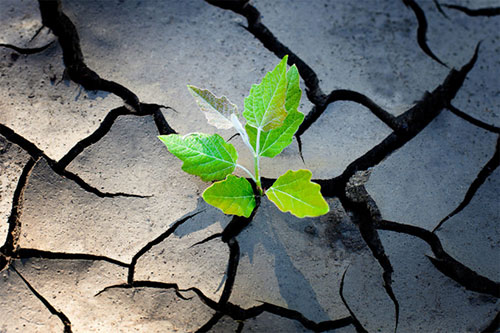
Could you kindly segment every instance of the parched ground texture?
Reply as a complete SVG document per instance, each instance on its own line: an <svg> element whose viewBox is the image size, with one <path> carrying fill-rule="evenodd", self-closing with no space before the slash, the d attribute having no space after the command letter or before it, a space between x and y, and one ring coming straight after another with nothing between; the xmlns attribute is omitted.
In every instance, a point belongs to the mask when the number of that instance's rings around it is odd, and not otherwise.
<svg viewBox="0 0 500 333"><path fill-rule="evenodd" d="M500 3L496 0L273 1L54 0L50 1L0 0L0 332L499 332L500 319L500 27ZM288 169L310 168L330 206L330 213L322 217L301 219L282 213L264 198L251 218L226 216L199 198L208 184L181 171L181 162L171 155L156 137L160 134L200 132L213 133L185 86L190 83L227 96L242 109L245 95L286 53L299 70L304 94L299 110L307 115L292 143L278 158L262 161L265 187ZM231 140L240 152L245 150L238 137ZM249 166L252 157L241 154L241 163ZM221 135L228 140L235 133L226 129Z"/></svg>

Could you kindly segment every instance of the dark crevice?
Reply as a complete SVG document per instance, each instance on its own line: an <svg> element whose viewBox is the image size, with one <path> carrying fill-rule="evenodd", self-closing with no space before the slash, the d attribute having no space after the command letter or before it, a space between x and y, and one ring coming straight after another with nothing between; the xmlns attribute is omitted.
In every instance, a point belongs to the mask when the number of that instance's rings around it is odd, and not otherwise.
<svg viewBox="0 0 500 333"><path fill-rule="evenodd" d="M57 310L46 299L38 292L34 289L31 285L16 269L13 265L10 268L18 275L30 290L44 305L50 312L51 313L56 316L60 319L64 326L64 333L70 333L72 332L71 327L71 323L67 316L62 312Z"/></svg>
<svg viewBox="0 0 500 333"><path fill-rule="evenodd" d="M159 236L153 240L149 242L136 253L133 257L129 266L129 270L127 280L127 281L131 285L134 281L135 267L139 258L151 249L156 245L160 244L162 242L167 238L181 225L190 219L202 212L203 211L199 211L184 217L178 220L173 224L163 233Z"/></svg>
<svg viewBox="0 0 500 333"><path fill-rule="evenodd" d="M193 247L203 244L217 238L222 237L222 233L215 233L204 239L190 246L190 248Z"/></svg>
<svg viewBox="0 0 500 333"><path fill-rule="evenodd" d="M117 118L121 116L127 115L144 116L153 115L156 125L158 126L156 118L160 119L160 116L155 115L159 112L160 108L167 108L161 105L141 103L141 112L139 113L133 112L123 106L111 110L105 117L98 128L91 134L87 137L81 140L70 149L68 153L64 156L56 163L56 167L61 170L65 169L77 156L87 148L102 139L110 130ZM171 129L162 116L164 122L163 127Z"/></svg>
<svg viewBox="0 0 500 333"><path fill-rule="evenodd" d="M247 19L248 27L245 28L251 33L262 43L264 47L274 53L277 57L282 58L288 54L288 64L296 64L301 76L304 81L307 88L306 92L309 99L313 104L323 104L326 97L319 86L319 81L315 71L287 47L281 43L265 25L261 21L261 15L259 11L246 0L206 0L208 3L221 8L234 11L234 12L243 16Z"/></svg>
<svg viewBox="0 0 500 333"><path fill-rule="evenodd" d="M434 3L437 9L445 18L449 19L448 15L445 12L442 8L439 2L437 1L439 0L433 0Z"/></svg>
<svg viewBox="0 0 500 333"><path fill-rule="evenodd" d="M235 333L241 333L243 330L244 326L244 322L242 321L241 320L238 324L238 326L236 330L235 329Z"/></svg>
<svg viewBox="0 0 500 333"><path fill-rule="evenodd" d="M229 142L234 138L238 136L240 136L240 134L238 133L236 133L234 134L225 141Z"/></svg>
<svg viewBox="0 0 500 333"><path fill-rule="evenodd" d="M220 319L224 316L224 314L220 312L216 312L205 324L196 331L198 333L205 333L210 331L213 327L213 326L217 324Z"/></svg>
<svg viewBox="0 0 500 333"><path fill-rule="evenodd" d="M221 296L219 300L219 304L222 305L227 303L231 295L234 284L236 277L240 256L240 248L238 243L234 236L226 242L230 250L226 276L227 276Z"/></svg>
<svg viewBox="0 0 500 333"><path fill-rule="evenodd" d="M49 163L49 164L55 172L67 179L71 180L78 185L84 190L97 196L101 198L127 197L134 198L148 198L152 195L144 195L132 194L121 192L103 192L89 184L84 180L76 174L73 173L66 170L61 170L55 167Z"/></svg>
<svg viewBox="0 0 500 333"><path fill-rule="evenodd" d="M500 7L492 7L484 8L472 9L462 6L451 4L443 4L443 6L452 9L460 11L470 16L486 16L488 17L500 15Z"/></svg>
<svg viewBox="0 0 500 333"><path fill-rule="evenodd" d="M380 230L387 230L411 235L419 238L426 242L430 247L436 258L428 257L435 267L445 275L456 281L467 289L473 291L494 296L500 299L500 284L480 275L456 260L446 253L443 248L440 240L435 234L428 230L418 227L385 220L381 220L376 223L375 227Z"/></svg>
<svg viewBox="0 0 500 333"><path fill-rule="evenodd" d="M223 308L228 302L232 292L237 273L240 257L240 249L238 241L236 240L236 236L252 221L257 211L260 204L260 198L257 197L257 203L252 213L248 218L240 216L233 216L232 220L228 224L220 235L222 241L228 245L229 249L229 257L227 266L226 277L223 290L218 302L217 303L217 308ZM217 309L216 312L211 319L200 328L197 332L206 332L211 328L225 315ZM208 241L206 239L202 242Z"/></svg>
<svg viewBox="0 0 500 333"><path fill-rule="evenodd" d="M343 293L344 287L344 282L346 274L348 269L346 269L343 274L342 277L340 285L339 294L344 305L350 314L351 315L352 323L358 333L367 333L369 332L365 329L357 318L352 310L349 306L347 302Z"/></svg>
<svg viewBox="0 0 500 333"><path fill-rule="evenodd" d="M426 35L428 26L424 11L420 7L414 0L403 0L403 3L413 11L418 22L417 36L417 40L420 47L424 53L425 53L434 60L443 66L448 67L445 63L440 60L430 49L427 43L427 39Z"/></svg>
<svg viewBox="0 0 500 333"><path fill-rule="evenodd" d="M42 150L41 150L34 144L18 134L8 127L0 123L0 134L4 136L6 139L22 148L24 150L35 160L37 160L42 157L47 157Z"/></svg>
<svg viewBox="0 0 500 333"><path fill-rule="evenodd" d="M376 204L365 189L364 184L368 179L370 173L364 172L359 172L352 177L346 186L345 195L339 196L339 200L346 211L350 213L351 219L357 226L362 237L383 270L384 289L394 305L395 313L395 327L394 331L396 332L399 321L399 303L392 288L392 279L393 267L385 251L375 226L376 222L381 220L381 214Z"/></svg>
<svg viewBox="0 0 500 333"><path fill-rule="evenodd" d="M305 164L305 161L303 155L302 148L302 144L301 137L297 135L295 135L296 141L297 139L298 149L299 155L303 163ZM299 128L300 130L300 127Z"/></svg>
<svg viewBox="0 0 500 333"><path fill-rule="evenodd" d="M485 165L478 174L475 179L469 187L461 203L449 214L443 219L439 223L433 230L432 232L435 232L449 219L460 212L469 204L480 187L486 180L500 165L500 135L497 140L495 152L493 156Z"/></svg>
<svg viewBox="0 0 500 333"><path fill-rule="evenodd" d="M104 256L81 253L76 253L54 252L35 249L22 248L17 250L13 254L13 258L18 259L38 258L49 259L57 259L80 260L103 261L116 265L127 268L131 265L115 259Z"/></svg>
<svg viewBox="0 0 500 333"><path fill-rule="evenodd" d="M9 226L5 243L0 248L0 272L9 265L16 250L21 230L20 218L24 191L26 187L29 176L33 169L36 163L36 160L30 158L24 167L17 183L17 185L13 195L11 212L7 222Z"/></svg>
<svg viewBox="0 0 500 333"><path fill-rule="evenodd" d="M199 290L195 288L191 288L185 291L194 291L204 303L208 306L231 317L233 320L245 320L256 317L265 312L271 313L282 317L300 322L305 328L318 332L326 331L348 326L353 324L353 317L347 317L335 320L325 321L317 323L304 317L300 312L264 302L260 305L246 309L244 309L239 306L229 302L222 306L212 300L206 296Z"/></svg>
<svg viewBox="0 0 500 333"><path fill-rule="evenodd" d="M446 106L449 111L474 125L484 129L495 133L500 134L500 128L483 122L469 115L450 104L450 105Z"/></svg>
<svg viewBox="0 0 500 333"><path fill-rule="evenodd" d="M29 42L32 42L41 32L45 27L43 25L39 27L35 33L31 38Z"/></svg>
<svg viewBox="0 0 500 333"><path fill-rule="evenodd" d="M214 301L197 288L193 287L188 289L179 289L178 285L173 283L167 283L152 281L134 281L130 283L109 286L98 292L95 296L98 296L103 293L113 289L122 289L139 288L174 289L179 293L188 292L194 292L204 304L222 315L226 315L237 321L242 321L256 317L265 312L271 313L281 317L297 321L307 328L317 332L321 332L345 327L353 324L353 317L347 317L336 320L325 321L317 323L305 317L299 312L268 303L263 303L252 308L244 309L230 302L223 304Z"/></svg>
<svg viewBox="0 0 500 333"><path fill-rule="evenodd" d="M398 124L399 130L392 133L381 142L365 154L349 164L341 175L333 179L313 180L322 186L321 191L324 196L330 197L343 195L344 188L350 178L358 171L363 171L375 166L395 151L412 139L419 133L433 120L440 114L441 110L448 106L462 85L468 72L472 69L477 59L479 50L479 43L470 61L459 70L451 69L443 83L436 88L430 93L426 93L422 100L405 112L396 118Z"/></svg>
<svg viewBox="0 0 500 333"><path fill-rule="evenodd" d="M365 95L351 90L333 90L328 96L324 104L314 106L310 112L306 116L295 135L299 137L319 118L326 109L329 104L338 101L351 101L362 105L369 109L372 113L394 131L398 129L398 124L394 116L379 106Z"/></svg>
<svg viewBox="0 0 500 333"><path fill-rule="evenodd" d="M156 126L160 135L162 135L177 134L177 133L168 123L164 117L163 114L160 109L162 108L169 109L176 111L172 108L167 106L159 106L154 110L153 114L153 118Z"/></svg>
<svg viewBox="0 0 500 333"><path fill-rule="evenodd" d="M105 117L98 128L89 136L81 140L72 147L56 164L58 168L62 170L66 168L84 149L96 143L106 135L109 131L117 118L122 115L127 115L132 113L126 108L124 107L120 107L110 111Z"/></svg>
<svg viewBox="0 0 500 333"><path fill-rule="evenodd" d="M497 313L497 314L491 322L485 328L481 330L481 333L492 333L499 332L500 330L500 312Z"/></svg>
<svg viewBox="0 0 500 333"><path fill-rule="evenodd" d="M62 10L61 0L39 0L40 11L43 25L49 28L57 37L63 53L63 59L67 73L72 80L77 83L82 85L86 90L99 90L112 93L122 98L126 104L130 105L136 112L140 112L141 107L137 96L128 89L118 83L100 78L100 76L89 68L84 62L83 53L81 49L79 36L75 26Z"/></svg>
<svg viewBox="0 0 500 333"><path fill-rule="evenodd" d="M85 191L92 193L101 198L112 197L126 197L147 198L148 196L119 192L115 193L103 192L85 182L81 177L58 166L58 163L49 157L35 145L6 126L0 123L0 134L4 136L9 141L17 145L27 152L34 160L39 160L40 158L44 158L51 169L57 174L74 182Z"/></svg>
<svg viewBox="0 0 500 333"><path fill-rule="evenodd" d="M139 288L146 287L144 288L166 289L174 289L178 297L185 300L188 299L181 294L180 294L178 285L174 283L168 283L152 281L133 281L130 283L126 283L114 285L106 287L94 295L94 298L110 290L117 289L128 289Z"/></svg>
<svg viewBox="0 0 500 333"><path fill-rule="evenodd" d="M53 41L43 46L34 48L25 48L14 46L16 45L6 44L0 43L0 47L4 47L9 48L21 54L23 54L27 55L39 53L43 51L49 47L55 42Z"/></svg>
<svg viewBox="0 0 500 333"><path fill-rule="evenodd" d="M168 283L152 281L134 281L131 283L126 283L114 285L106 287L94 295L94 297L98 297L101 294L110 290L117 289L122 289L145 288L168 289L174 289L176 296L183 300L187 301L193 299L185 296L181 294L180 290L177 284L173 283Z"/></svg>

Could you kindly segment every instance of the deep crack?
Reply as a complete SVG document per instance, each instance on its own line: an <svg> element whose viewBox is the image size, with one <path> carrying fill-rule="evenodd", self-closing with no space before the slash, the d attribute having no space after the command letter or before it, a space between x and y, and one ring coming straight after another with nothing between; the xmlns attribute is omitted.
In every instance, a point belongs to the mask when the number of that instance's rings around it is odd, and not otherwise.
<svg viewBox="0 0 500 333"><path fill-rule="evenodd" d="M482 330L481 329L481 333L494 333L499 331L500 329L500 311L499 311L490 323Z"/></svg>
<svg viewBox="0 0 500 333"><path fill-rule="evenodd" d="M357 225L361 235L371 251L374 257L379 263L383 271L384 289L394 305L395 311L395 325L394 332L397 331L399 320L399 303L392 288L392 279L393 267L385 251L375 226L376 223L381 220L381 214L376 204L365 189L364 184L369 179L369 172L359 172L350 178L345 190L345 195L338 196L346 211L351 213L353 222Z"/></svg>
<svg viewBox="0 0 500 333"><path fill-rule="evenodd" d="M36 249L25 248L21 248L16 250L13 254L13 258L18 259L38 258L49 259L81 260L104 261L122 267L128 268L130 265L127 263L108 257L100 255L95 255L83 253L76 253L56 252L40 250Z"/></svg>
<svg viewBox="0 0 500 333"><path fill-rule="evenodd" d="M37 161L34 159L30 158L24 167L18 182L13 196L11 212L7 222L9 226L6 241L0 248L0 272L9 265L12 259L12 257L16 251L21 230L20 216L21 214L24 191L26 187L29 176L33 169Z"/></svg>
<svg viewBox="0 0 500 333"><path fill-rule="evenodd" d="M358 171L363 171L375 166L394 152L412 139L419 133L434 119L439 115L442 110L448 106L461 87L467 75L473 67L477 60L479 49L479 43L470 61L459 70L451 69L443 83L436 88L430 93L426 93L422 100L396 118L398 124L399 130L392 133L381 142L366 153L349 164L341 175L332 179L319 179L314 181L321 185L321 191L323 195L329 197L338 196L342 196L345 186L350 178Z"/></svg>
<svg viewBox="0 0 500 333"><path fill-rule="evenodd" d="M422 51L434 60L444 66L449 67L443 62L432 52L427 43L427 36L426 38L427 30L427 20L424 12L417 3L413 0L403 0L403 3L413 11L418 22L417 35L417 41Z"/></svg>
<svg viewBox="0 0 500 333"><path fill-rule="evenodd" d="M71 333L72 331L71 327L71 323L67 316L61 311L56 310L53 305L36 290L34 288L17 270L12 264L10 267L22 280L30 290L44 305L52 314L57 316L60 319L64 326L64 333Z"/></svg>
<svg viewBox="0 0 500 333"><path fill-rule="evenodd" d="M338 101L351 101L357 103L366 107L377 117L393 130L395 131L399 129L398 124L394 116L379 106L368 97L360 93L349 90L334 90L329 94L324 103L314 106L313 108L306 116L295 135L298 138L319 118L326 109L329 104Z"/></svg>
<svg viewBox="0 0 500 333"><path fill-rule="evenodd" d="M500 165L500 135L497 140L495 152L493 156L483 167L469 187L462 201L453 211L440 221L438 225L434 228L432 232L436 232L447 220L459 213L469 204L480 187L486 180Z"/></svg>
<svg viewBox="0 0 500 333"><path fill-rule="evenodd" d="M486 123L479 120L469 115L455 107L451 104L450 103L447 107L448 110L459 117L465 120L474 125L494 133L500 134L500 128Z"/></svg>
<svg viewBox="0 0 500 333"><path fill-rule="evenodd" d="M179 297L183 298L182 293L190 291L194 292L204 304L218 313L228 316L237 321L244 321L258 316L264 312L272 313L281 317L297 321L301 323L306 328L318 332L320 332L337 329L348 326L353 324L353 320L351 316L338 319L319 322L315 322L305 317L300 312L265 302L260 305L246 309L241 308L241 307L230 302L223 304L214 301L203 293L200 289L193 287L186 289L179 289L178 285L174 283L167 283L147 280L145 281L134 281L131 283L120 284L109 286L98 292L95 296L96 297L110 290L115 289L147 288L164 289L174 289Z"/></svg>
<svg viewBox="0 0 500 333"><path fill-rule="evenodd" d="M49 47L55 42L53 41L45 45L40 47L32 48L26 48L15 46L16 45L6 44L0 43L0 47L4 47L9 48L21 54L25 54L26 55L39 53L43 51Z"/></svg>
<svg viewBox="0 0 500 333"><path fill-rule="evenodd" d="M82 85L86 90L98 90L110 92L122 98L126 104L130 105L136 112L140 113L141 108L138 97L131 91L125 87L115 82L103 79L96 73L89 68L84 62L83 53L81 49L79 36L76 28L72 22L62 10L61 0L39 0L40 11L43 25L49 28L57 37L63 53L63 60L69 77L75 82Z"/></svg>
<svg viewBox="0 0 500 333"><path fill-rule="evenodd" d="M460 11L470 16L486 16L488 17L500 15L500 7L490 7L474 9L471 9L463 6L451 4L443 4L443 6L448 8L451 9Z"/></svg>
<svg viewBox="0 0 500 333"><path fill-rule="evenodd" d="M53 160L48 156L34 144L18 134L8 127L0 123L0 134L3 135L6 139L24 149L33 159L38 161L40 158L44 158L51 169L57 174L72 181L84 190L102 198L125 197L147 198L151 196L145 195L132 194L121 192L112 193L110 192L103 192L89 184L76 174L66 170L65 168L59 166L57 162ZM79 147L75 150L81 149ZM76 157L75 154L72 158Z"/></svg>
<svg viewBox="0 0 500 333"><path fill-rule="evenodd" d="M348 304L346 300L343 292L344 288L344 283L346 274L348 270L347 268L344 272L340 283L339 294L344 305L350 314L352 319L352 323L358 333L367 333L369 332L365 329L357 318L352 310Z"/></svg>
<svg viewBox="0 0 500 333"><path fill-rule="evenodd" d="M161 113L160 108L169 108L161 105L153 104L141 103L141 113L132 112L127 108L122 106L111 110L107 114L97 129L91 134L77 143L55 164L57 168L63 170L83 151L90 146L98 142L110 131L115 121L121 116L127 115L144 116L152 115L156 125L160 134L173 134L175 132L168 124Z"/></svg>
<svg viewBox="0 0 500 333"><path fill-rule="evenodd" d="M469 290L478 292L494 296L500 299L500 284L480 275L456 260L444 251L440 240L435 234L428 230L415 226L384 220L376 222L376 229L393 231L414 236L423 240L429 245L436 258L428 257L437 269L441 271L445 275L451 278Z"/></svg>
<svg viewBox="0 0 500 333"><path fill-rule="evenodd" d="M128 276L127 279L127 283L132 284L134 281L135 267L139 258L146 253L155 246L159 244L169 237L173 233L174 233L176 229L184 223L203 211L199 211L192 214L186 216L180 219L174 223L164 232L153 240L149 242L136 253L133 257L129 266Z"/></svg>

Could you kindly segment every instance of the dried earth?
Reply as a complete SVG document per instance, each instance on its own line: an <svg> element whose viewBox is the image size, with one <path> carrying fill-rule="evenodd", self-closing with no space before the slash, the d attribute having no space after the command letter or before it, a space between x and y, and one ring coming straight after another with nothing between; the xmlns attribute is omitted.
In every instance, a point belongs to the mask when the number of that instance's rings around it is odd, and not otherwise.
<svg viewBox="0 0 500 333"><path fill-rule="evenodd" d="M0 332L499 332L500 315L500 35L500 3L496 0L270 1L78 0L0 0L0 309ZM181 171L181 164L156 137L160 134L200 132L213 133L185 86L190 83L225 95L241 109L248 90L285 55L299 68L304 93L299 110L307 115L292 143L278 158L262 161L265 186L288 169L310 168L331 209L324 217L300 219L280 212L264 198L251 218L226 216L199 198L208 184ZM252 164L250 155L241 154L241 164ZM231 142L242 152L242 141L235 137ZM226 129L221 136L229 138L235 133Z"/></svg>

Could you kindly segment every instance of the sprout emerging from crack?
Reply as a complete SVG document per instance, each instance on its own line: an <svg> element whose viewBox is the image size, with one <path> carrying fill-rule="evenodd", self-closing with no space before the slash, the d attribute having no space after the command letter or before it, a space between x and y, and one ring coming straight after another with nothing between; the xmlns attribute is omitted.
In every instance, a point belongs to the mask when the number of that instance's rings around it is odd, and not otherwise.
<svg viewBox="0 0 500 333"><path fill-rule="evenodd" d="M300 218L319 216L327 213L329 208L320 191L320 185L311 182L312 171L304 169L295 171L289 170L277 179L272 186L264 191L262 187L260 175L260 157L273 158L282 152L291 142L295 133L304 119L304 115L298 110L302 92L299 85L299 75L297 67L293 65L287 70L287 55L274 69L266 74L261 83L252 85L249 95L245 98L243 116L247 123L243 126L237 107L224 96L219 98L209 91L189 85L188 88L210 124L220 129L235 128L254 158L254 174L237 162L238 154L233 145L227 142L218 134L211 135L199 133L190 134L183 136L175 134L158 136L170 152L183 161L182 169L188 173L199 176L205 181L217 181L204 191L203 196L206 202L220 209L227 214L249 217L256 206L255 196L266 195L281 211L290 213ZM233 172L237 167L246 172L254 183L254 188L246 178L234 176Z"/></svg>

